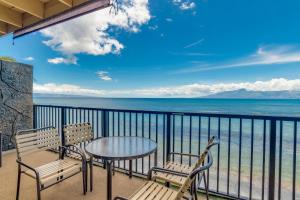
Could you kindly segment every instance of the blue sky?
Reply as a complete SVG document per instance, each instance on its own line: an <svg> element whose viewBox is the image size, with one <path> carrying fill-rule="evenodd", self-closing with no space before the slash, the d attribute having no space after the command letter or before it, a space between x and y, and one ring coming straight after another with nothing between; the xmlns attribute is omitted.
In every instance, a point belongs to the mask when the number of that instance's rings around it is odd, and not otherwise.
<svg viewBox="0 0 300 200"><path fill-rule="evenodd" d="M143 0L132 0L132 4L125 3L117 15L109 14L108 10L103 10L93 14L18 39L13 43L11 35L0 38L0 55L15 57L20 62L28 63L34 65L34 91L41 93L52 93L83 94L97 96L180 97L201 96L217 92L245 88L251 90L300 90L300 28L299 24L300 14L300 2L296 0L228 0L224 1L212 0L169 0L165 1Z"/></svg>

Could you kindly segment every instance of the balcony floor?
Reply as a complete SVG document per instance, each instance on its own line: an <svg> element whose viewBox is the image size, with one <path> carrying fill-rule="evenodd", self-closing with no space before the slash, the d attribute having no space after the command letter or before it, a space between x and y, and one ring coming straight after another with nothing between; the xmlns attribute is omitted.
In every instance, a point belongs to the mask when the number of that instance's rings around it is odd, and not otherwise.
<svg viewBox="0 0 300 200"><path fill-rule="evenodd" d="M80 200L106 200L106 171L102 168L98 167L94 167L94 192L89 192L84 196L82 192L82 176L79 174L66 180L47 189L42 192L42 200L61 200L65 199ZM0 200L15 200L17 174L16 155L15 153L8 153L3 156L3 165L0 169ZM113 178L113 196L117 195L127 197L143 184L145 180L140 178L134 178L130 179L127 175L117 172ZM34 179L22 174L20 196L20 200L32 200L36 199L35 183ZM28 161L35 165L39 165L48 161L54 160L57 158L57 154L47 152L43 152L30 157ZM200 196L199 199L207 199Z"/></svg>

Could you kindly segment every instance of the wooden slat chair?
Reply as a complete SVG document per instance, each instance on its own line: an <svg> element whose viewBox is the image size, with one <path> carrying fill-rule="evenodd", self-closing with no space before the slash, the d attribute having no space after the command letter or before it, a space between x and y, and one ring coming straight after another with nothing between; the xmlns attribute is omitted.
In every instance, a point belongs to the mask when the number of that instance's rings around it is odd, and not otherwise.
<svg viewBox="0 0 300 200"><path fill-rule="evenodd" d="M19 194L21 178L21 174L25 174L30 177L36 179L37 199L40 200L41 198L41 191L51 186L77 174L82 172L83 182L83 189L84 195L86 192L85 187L86 179L86 171L85 160L84 155L79 152L63 146L61 146L61 142L58 133L57 129L50 127L48 128L35 129L29 130L19 131L15 137L17 153L18 173L17 189L16 198L18 200L19 198ZM60 152L58 160L53 161L48 163L37 167L33 167L29 162L24 161L26 157L39 152L49 150L57 150L61 152L63 150L68 154L71 152L77 154L82 157L82 163L72 159L63 159Z"/></svg>
<svg viewBox="0 0 300 200"><path fill-rule="evenodd" d="M188 175L184 175L180 173L162 168L155 167L150 170L148 174L148 181L138 190L132 195L128 198L120 197L115 197L114 200L174 200L189 199L193 199L193 196L186 192L190 189L193 183L194 183L197 176L207 170L211 167L213 163L213 159L209 150L206 150L201 156L201 164L207 159L207 163L195 169L190 173ZM185 180L182 185L178 190L168 187L153 180L152 174L159 172L171 174L185 177Z"/></svg>
<svg viewBox="0 0 300 200"><path fill-rule="evenodd" d="M170 154L172 155L176 155L183 156L190 158L197 158L197 161L195 162L191 165L180 163L172 161L168 161L163 168L169 170L177 172L182 174L183 175L187 175L200 166L201 166L201 155L186 154L184 153L171 152ZM160 172L158 172L154 174L153 179L158 181L162 181L166 183L167 185L171 184L180 187L183 185L186 180L186 177L173 174L166 173ZM213 136L213 137L209 139L207 146L206 146L204 151L202 154L209 150L210 150L210 148L218 143L217 139ZM199 176L198 187L201 182L202 178L203 178L207 199L209 199L208 194L208 188L207 186L205 173L202 173L200 178ZM193 194L196 200L197 199L197 195L196 190L197 187L195 182L190 190Z"/></svg>
<svg viewBox="0 0 300 200"><path fill-rule="evenodd" d="M89 165L90 171L89 169L90 177L90 191L94 190L93 189L93 158L86 153L84 149L79 146L83 143L91 142L94 138L92 127L90 123L81 123L79 124L72 124L64 126L64 130L65 146L73 148L78 150L82 152L85 156L86 162L86 166ZM70 157L81 160L80 159L82 158L77 154L69 154ZM85 174L88 175L88 172ZM87 177L86 176L86 181L87 181ZM87 186L87 182L86 183L86 188Z"/></svg>

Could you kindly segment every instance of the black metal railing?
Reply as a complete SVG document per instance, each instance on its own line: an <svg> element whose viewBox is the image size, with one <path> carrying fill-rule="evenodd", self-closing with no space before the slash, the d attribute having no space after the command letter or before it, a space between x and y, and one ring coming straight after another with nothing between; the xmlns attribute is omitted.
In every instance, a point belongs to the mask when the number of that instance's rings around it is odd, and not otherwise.
<svg viewBox="0 0 300 200"><path fill-rule="evenodd" d="M191 158L186 159L182 157L176 158L168 156L171 151L175 151L185 153L200 154L211 135L216 135L220 140L220 145L212 152L215 159L214 165L208 172L207 177L210 193L230 198L249 199L300 199L300 169L300 162L298 158L300 154L299 144L300 140L299 132L300 126L300 117L287 117L240 115L184 112L180 113L138 110L124 110L95 108L34 105L34 127L56 126L62 134L62 127L67 124L90 122L93 126L95 138L111 136L140 136L150 138L158 143L158 165L162 166L169 159L177 159L180 163L192 164ZM133 161L133 173L145 176L147 172L154 164L153 155L145 158ZM129 169L128 163L120 161L114 164L119 168L125 170ZM202 186L198 189L203 190Z"/></svg>

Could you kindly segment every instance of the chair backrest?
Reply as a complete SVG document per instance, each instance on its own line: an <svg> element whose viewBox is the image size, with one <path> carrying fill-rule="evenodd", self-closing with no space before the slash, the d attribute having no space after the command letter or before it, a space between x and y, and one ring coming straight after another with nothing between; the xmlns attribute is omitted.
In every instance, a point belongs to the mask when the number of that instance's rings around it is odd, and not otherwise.
<svg viewBox="0 0 300 200"><path fill-rule="evenodd" d="M64 126L64 131L65 145L76 145L80 143L85 142L91 141L94 137L93 130L92 132L92 127L90 123L82 123L78 124L73 124Z"/></svg>
<svg viewBox="0 0 300 200"><path fill-rule="evenodd" d="M210 150L211 147L216 145L220 143L219 142L218 139L214 136L212 136L209 140L206 147L205 148L204 152L200 155L200 157L197 161L196 166L195 164L195 169L201 166L203 162L205 159L206 151Z"/></svg>
<svg viewBox="0 0 300 200"><path fill-rule="evenodd" d="M57 149L61 144L60 137L59 137L57 129L52 127L46 127L48 128L35 129L18 131L18 132L15 137L18 160L19 159L21 160L22 156L45 150Z"/></svg>
<svg viewBox="0 0 300 200"><path fill-rule="evenodd" d="M176 200L180 200L182 199L184 195L190 187L192 183L193 183L195 179L198 174L203 172L203 171L207 170L211 167L213 163L213 159L211 153L207 148L202 154L199 160L201 160L201 163L204 163L205 159L207 159L207 163L206 164L194 169L189 175L187 179L184 182L180 188L177 194L176 199Z"/></svg>

